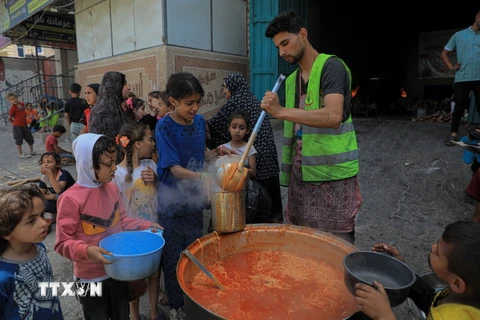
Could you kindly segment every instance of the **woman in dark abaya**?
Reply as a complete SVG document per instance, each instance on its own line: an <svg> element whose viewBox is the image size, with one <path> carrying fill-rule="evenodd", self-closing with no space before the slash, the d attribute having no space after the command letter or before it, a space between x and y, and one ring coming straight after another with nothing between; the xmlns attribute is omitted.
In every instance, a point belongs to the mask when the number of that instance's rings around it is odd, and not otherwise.
<svg viewBox="0 0 480 320"><path fill-rule="evenodd" d="M210 137L207 143L208 148L213 149L231 140L230 134L228 130L228 119L231 113L238 109L248 113L250 118L250 125L253 129L262 111L260 106L260 102L251 91L248 84L242 74L238 73L234 73L225 77L223 85L227 101L213 117L207 121ZM279 167L277 150L275 144L273 131L267 115L261 126L254 142L254 146L257 151L256 166L256 179L267 191L272 201L272 205L270 217L268 222L277 223L283 223L283 214L281 192L279 178Z"/></svg>
<svg viewBox="0 0 480 320"><path fill-rule="evenodd" d="M119 72L112 71L104 74L98 92L97 100L94 106L91 110L91 114L89 124L89 132L92 133L102 134L110 138L114 139L124 124L132 120L128 117L122 107L122 102L128 98L128 89L125 75Z"/></svg>

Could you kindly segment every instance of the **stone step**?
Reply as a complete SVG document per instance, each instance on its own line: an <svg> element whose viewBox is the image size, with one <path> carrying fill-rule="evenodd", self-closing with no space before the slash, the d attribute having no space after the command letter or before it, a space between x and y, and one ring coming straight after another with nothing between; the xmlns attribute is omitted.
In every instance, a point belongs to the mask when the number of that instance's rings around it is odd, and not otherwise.
<svg viewBox="0 0 480 320"><path fill-rule="evenodd" d="M12 125L11 123L7 121L6 125L5 122L1 121L0 124L0 131L3 132L12 132ZM66 128L68 134L69 130L69 127L67 123L65 118L60 118L57 123L57 124L62 125Z"/></svg>
<svg viewBox="0 0 480 320"><path fill-rule="evenodd" d="M52 127L51 129L50 127L50 132L37 132L33 133L34 141L35 139L35 144L39 144L43 145L45 142L46 138L51 132ZM60 118L57 124L65 125L64 126L67 131L62 137L59 141L60 142L64 142L68 144L71 144L70 139L69 128L64 118ZM0 122L0 132L5 132L12 133L12 127L11 123L8 122L6 126L4 122Z"/></svg>

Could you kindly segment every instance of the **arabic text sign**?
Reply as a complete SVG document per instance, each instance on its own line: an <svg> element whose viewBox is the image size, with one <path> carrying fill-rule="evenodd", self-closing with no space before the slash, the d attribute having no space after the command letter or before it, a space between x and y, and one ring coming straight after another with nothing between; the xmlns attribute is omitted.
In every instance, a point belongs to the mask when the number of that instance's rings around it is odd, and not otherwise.
<svg viewBox="0 0 480 320"><path fill-rule="evenodd" d="M54 0L5 0L0 6L0 17L1 21L0 28L0 34L20 23L41 9L49 5Z"/></svg>
<svg viewBox="0 0 480 320"><path fill-rule="evenodd" d="M213 107L222 105L226 102L226 98L223 92L222 86L224 77L231 73L236 72L234 71L213 69L204 69L192 67L184 67L184 72L188 72L193 74L199 81L202 85L205 92L201 105L207 107L203 110L207 111Z"/></svg>
<svg viewBox="0 0 480 320"><path fill-rule="evenodd" d="M20 38L19 43L25 45L40 45L51 46L59 48L63 48L76 49L76 41L75 20L73 15L61 15L48 12L44 14L38 13L28 18L18 26L5 33L13 39Z"/></svg>

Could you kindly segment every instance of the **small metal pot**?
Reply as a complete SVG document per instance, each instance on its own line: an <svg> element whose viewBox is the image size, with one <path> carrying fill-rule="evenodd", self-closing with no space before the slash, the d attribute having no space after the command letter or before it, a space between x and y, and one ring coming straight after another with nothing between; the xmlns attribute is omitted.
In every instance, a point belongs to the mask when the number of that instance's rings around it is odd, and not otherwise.
<svg viewBox="0 0 480 320"><path fill-rule="evenodd" d="M215 231L223 233L227 233L240 231L244 229L246 225L246 209L245 190L238 192L229 192L217 190L211 190L212 224Z"/></svg>
<svg viewBox="0 0 480 320"><path fill-rule="evenodd" d="M359 282L373 286L373 280L381 283L384 287L392 307L397 306L402 303L407 299L410 290L416 279L414 272L405 264L399 260L385 254L369 251L359 251L350 253L346 255L343 262L344 268L344 278L345 284L353 296L355 293L354 285Z"/></svg>

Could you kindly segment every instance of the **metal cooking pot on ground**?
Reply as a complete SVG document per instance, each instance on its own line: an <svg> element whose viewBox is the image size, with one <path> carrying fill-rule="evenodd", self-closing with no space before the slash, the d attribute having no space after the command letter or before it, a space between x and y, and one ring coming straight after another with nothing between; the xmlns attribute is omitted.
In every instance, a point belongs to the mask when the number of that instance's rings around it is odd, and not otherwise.
<svg viewBox="0 0 480 320"><path fill-rule="evenodd" d="M384 287L392 307L397 306L402 303L407 299L410 290L416 279L414 272L404 263L397 259L385 254L371 251L361 251L357 252L353 252L345 256L343 264L344 264L345 275L344 277L345 283L350 292L354 295L354 285L359 282L372 285L374 280L381 283Z"/></svg>
<svg viewBox="0 0 480 320"><path fill-rule="evenodd" d="M285 224L256 224L254 225L247 225L243 231L223 234L211 233L190 244L187 249L201 262L205 265L234 254L258 250L280 250L310 256L328 261L330 265L338 269L343 276L343 269L342 262L345 255L359 249L349 243L328 233L309 228ZM196 274L200 271L196 265L185 256L181 256L177 265L177 278L184 293L185 301L184 308L187 320L202 320L223 319L194 300L189 292L189 285ZM356 310L356 304L352 297L346 292L345 299L352 303L353 309Z"/></svg>

